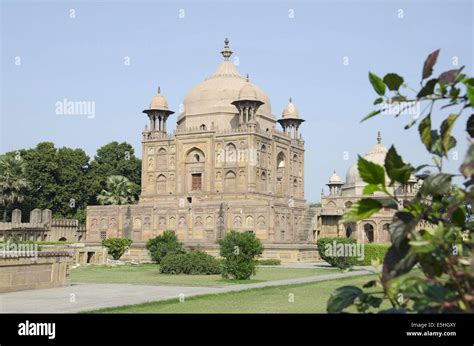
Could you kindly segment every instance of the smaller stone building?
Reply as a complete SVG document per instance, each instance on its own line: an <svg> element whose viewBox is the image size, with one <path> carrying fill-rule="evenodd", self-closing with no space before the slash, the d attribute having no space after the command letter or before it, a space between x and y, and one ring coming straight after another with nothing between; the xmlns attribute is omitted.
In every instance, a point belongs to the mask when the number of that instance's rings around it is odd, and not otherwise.
<svg viewBox="0 0 474 346"><path fill-rule="evenodd" d="M358 222L345 224L341 222L342 217L351 205L364 197L363 192L364 188L367 184L361 178L358 171L357 162L355 162L347 171L345 183L334 171L327 184L329 192L326 195L322 190L321 199L321 207L316 209L316 213L314 221L314 238L321 237L351 237L355 239L360 243L390 243L389 226L395 211L392 209L384 208L370 217ZM405 201L410 200L415 196L421 183L416 177L412 176L406 185L397 184L393 187L389 187L389 191L397 197L401 204ZM379 131L377 138L377 142L372 148L364 157L367 160L383 166L388 151L382 143L382 139ZM375 192L370 198L383 198L387 196L380 192Z"/></svg>
<svg viewBox="0 0 474 346"><path fill-rule="evenodd" d="M22 222L22 212L18 209L12 210L11 222L0 222L0 241L6 241L14 237L24 241L60 241L77 242L86 240L86 230L84 226L80 225L78 220L74 219L57 219L52 217L52 211L48 209L35 209L31 211L29 221L27 222Z"/></svg>

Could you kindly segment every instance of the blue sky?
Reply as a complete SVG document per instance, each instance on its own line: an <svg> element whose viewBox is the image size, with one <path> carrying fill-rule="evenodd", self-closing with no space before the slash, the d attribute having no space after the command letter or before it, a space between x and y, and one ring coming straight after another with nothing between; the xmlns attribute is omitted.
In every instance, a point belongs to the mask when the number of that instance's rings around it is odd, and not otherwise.
<svg viewBox="0 0 474 346"><path fill-rule="evenodd" d="M420 145L416 129L404 130L408 117L395 119L387 115L359 124L360 119L371 110L375 95L366 77L369 70L381 75L398 71L414 88L418 85L424 59L433 49L442 48L435 74L451 69L456 58L470 75L473 71L473 2L457 0L443 1L223 1L102 1L4 1L1 7L1 124L0 152L35 146L39 141L52 141L59 147L83 148L92 158L97 148L113 140L130 142L141 157L141 132L148 119L142 112L160 85L172 109L177 110L187 92L211 73L222 60L220 53L225 36L229 38L231 48L239 59L239 71L250 76L270 97L273 112L278 118L290 95L305 120L301 132L306 141L305 194L308 201L318 201L323 188L334 168L344 180L346 170L356 159L358 153L366 153L375 142L377 130L382 131L383 143L388 147L394 143L405 160L420 164L431 160ZM56 115L55 103L66 98L75 101L95 101L96 114L93 119L83 115ZM447 168L455 171L468 147L462 121L453 130L458 139L458 162L451 157ZM169 120L168 131L174 128L176 115ZM348 152L350 160L344 160L344 152ZM127 56L131 65L124 64ZM438 115L435 125L443 118Z"/></svg>

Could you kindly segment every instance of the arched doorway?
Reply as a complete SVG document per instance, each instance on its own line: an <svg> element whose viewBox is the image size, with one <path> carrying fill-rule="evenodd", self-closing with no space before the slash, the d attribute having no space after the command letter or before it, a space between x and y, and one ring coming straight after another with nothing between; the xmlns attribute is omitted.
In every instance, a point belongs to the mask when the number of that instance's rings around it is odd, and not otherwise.
<svg viewBox="0 0 474 346"><path fill-rule="evenodd" d="M390 243L391 241L391 236L389 230L389 223L385 223L382 228L382 233L381 237L380 242L385 243Z"/></svg>
<svg viewBox="0 0 474 346"><path fill-rule="evenodd" d="M370 224L368 223L364 225L364 230L366 241L366 242L371 243L375 242L374 241L374 227Z"/></svg>

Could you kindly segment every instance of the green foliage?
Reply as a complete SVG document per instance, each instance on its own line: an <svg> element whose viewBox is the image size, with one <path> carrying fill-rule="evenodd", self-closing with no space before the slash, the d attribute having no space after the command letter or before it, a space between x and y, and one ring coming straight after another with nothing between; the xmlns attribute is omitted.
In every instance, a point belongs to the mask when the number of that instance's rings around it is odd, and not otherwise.
<svg viewBox="0 0 474 346"><path fill-rule="evenodd" d="M96 193L92 196L90 204L98 204L96 198L100 192L106 188L108 177L116 175L126 177L132 184L131 189L135 200L139 198L141 179L141 160L135 156L133 147L129 144L124 142L120 143L114 141L99 148L94 158L90 164L90 173L91 189Z"/></svg>
<svg viewBox="0 0 474 346"><path fill-rule="evenodd" d="M107 177L106 189L102 190L100 194L97 196L97 200L102 204L117 205L122 205L134 202L133 188L133 184L126 178L122 176L115 175Z"/></svg>
<svg viewBox="0 0 474 346"><path fill-rule="evenodd" d="M410 164L405 164L402 159L398 154L394 146L391 146L386 156L385 161L385 168L388 176L391 180L390 186L396 182L404 184L407 183L414 169Z"/></svg>
<svg viewBox="0 0 474 346"><path fill-rule="evenodd" d="M26 163L25 178L31 182L31 191L22 206L22 211L27 212L35 208L45 209L46 208L51 209L54 215L62 217L75 217L79 209L85 209L89 199L90 193L89 184L87 174L89 167L89 158L82 149L59 148L55 148L53 143L47 142L37 144L36 148L20 151L20 155Z"/></svg>
<svg viewBox="0 0 474 346"><path fill-rule="evenodd" d="M161 261L166 255L174 253L182 254L184 252L183 243L179 242L176 236L173 231L166 230L160 235L154 238L148 240L146 246L149 251L152 260L158 264L160 264Z"/></svg>
<svg viewBox="0 0 474 346"><path fill-rule="evenodd" d="M4 155L0 156L0 205L4 208L3 221L6 222L7 209L17 203L22 202L28 189L30 186L30 182L25 178L26 162L18 155L8 155Z"/></svg>
<svg viewBox="0 0 474 346"><path fill-rule="evenodd" d="M338 253L338 250L343 249L347 245L351 246L356 244L356 240L352 238L332 237L325 237L317 239L317 244L319 255L322 259L334 267L337 267L341 269L346 269L351 267L357 263L357 258L353 252L351 253L355 256L349 256L350 253L345 251L342 253Z"/></svg>
<svg viewBox="0 0 474 346"><path fill-rule="evenodd" d="M388 86L389 90L394 91L398 91L398 90L403 83L404 81L403 77L400 76L394 73L388 73L390 74L386 74L383 79L383 83Z"/></svg>
<svg viewBox="0 0 474 346"><path fill-rule="evenodd" d="M381 78L374 74L370 72L369 73L369 79L375 91L381 96L383 96L385 93L386 87L384 83Z"/></svg>
<svg viewBox="0 0 474 346"><path fill-rule="evenodd" d="M10 173L9 184L15 183L17 185L6 185L6 180L2 183L2 169L0 164L0 184L6 187L1 195L7 201L6 205L0 203L1 210L5 213L15 208L20 208L26 217L33 208L51 209L54 217L75 218L84 223L86 217L85 212L87 205L98 204L97 197L106 187L107 178L114 175L120 175L130 180L131 184L130 189L135 200L140 192L141 161L134 156L134 151L130 144L113 142L98 149L97 154L93 161L89 163L89 158L82 149L60 148L55 148L54 144L49 142L41 142L35 148L10 152L3 156L17 177L13 181ZM16 168L10 165L15 164Z"/></svg>
<svg viewBox="0 0 474 346"><path fill-rule="evenodd" d="M109 238L102 240L102 245L107 248L109 256L110 254L114 260L119 260L132 243L132 240L125 238Z"/></svg>
<svg viewBox="0 0 474 346"><path fill-rule="evenodd" d="M367 244L363 244L364 248L364 260L357 260L357 265L361 265L368 266L372 265L374 263L383 263L387 252L391 244L376 244L371 243Z"/></svg>
<svg viewBox="0 0 474 346"><path fill-rule="evenodd" d="M231 231L224 236L224 238L219 241L220 249L220 254L224 259L222 276L225 278L231 278L241 280L246 280L256 273L256 266L257 262L256 258L263 253L263 246L260 240L256 238L255 234L250 232L241 232Z"/></svg>
<svg viewBox="0 0 474 346"><path fill-rule="evenodd" d="M188 253L171 253L162 258L160 265L160 273L165 274L176 274L199 275L208 275L221 274L222 270L221 263L212 256L204 252L197 250L195 250Z"/></svg>
<svg viewBox="0 0 474 346"><path fill-rule="evenodd" d="M404 184L411 175L426 165L415 168L405 163L392 146L382 167L359 160L359 173L368 186L363 192L380 191L397 206L390 228L392 243L385 255L382 272L378 280L366 284L364 290L378 285L382 288L382 292L369 292L353 287L343 287L335 291L327 306L328 312L341 312L354 304L360 312L379 307L382 299L388 300L393 307L386 312L405 312L438 313L454 312L474 313L474 278L472 265L474 250L474 216L471 211L474 200L474 145L472 138L474 131L474 121L472 113L474 106L474 80L462 73L464 67L443 72L436 78L424 81L433 74L433 69L439 54L439 49L428 56L423 66L421 88L413 97L407 94L414 89L400 90L394 80L383 80L394 95L382 94L379 80L372 76L368 79L378 94L374 106L384 102L428 102L428 107L419 106L423 110L418 129L422 144L431 155L436 171L427 176L421 175L422 183L412 200L398 208L398 198L386 189L381 177L381 169L385 169L392 183ZM443 172L443 162L450 150L456 146L456 140L451 134L455 123L461 119L466 108L471 114L466 121L466 131L470 137L470 147L462 165L459 169L466 180L462 188L452 183L455 174ZM350 209L344 219L357 221L377 209L377 203L368 198L360 205ZM441 109L458 106L459 110L451 113L444 118L439 129L433 129L431 119L434 115L434 107L440 101L444 103ZM368 250L378 257L382 250ZM409 129L416 123L416 119L404 127ZM421 273L412 273L415 267L420 269ZM380 109L372 112L374 117Z"/></svg>
<svg viewBox="0 0 474 346"><path fill-rule="evenodd" d="M279 259L261 259L259 260L258 261L258 265L268 265L272 266L277 265L281 265L281 260Z"/></svg>

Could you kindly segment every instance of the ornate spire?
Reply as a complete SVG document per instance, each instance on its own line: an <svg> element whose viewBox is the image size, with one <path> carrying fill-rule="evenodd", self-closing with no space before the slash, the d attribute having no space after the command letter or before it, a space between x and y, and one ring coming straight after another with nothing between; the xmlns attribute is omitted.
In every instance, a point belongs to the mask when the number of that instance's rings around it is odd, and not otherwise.
<svg viewBox="0 0 474 346"><path fill-rule="evenodd" d="M223 56L225 60L229 60L229 59L233 52L230 49L228 43L229 45L229 41L226 37L224 41L225 45L221 53Z"/></svg>
<svg viewBox="0 0 474 346"><path fill-rule="evenodd" d="M380 131L378 131L377 138L377 143L380 144L381 144L381 141L382 139Z"/></svg>

